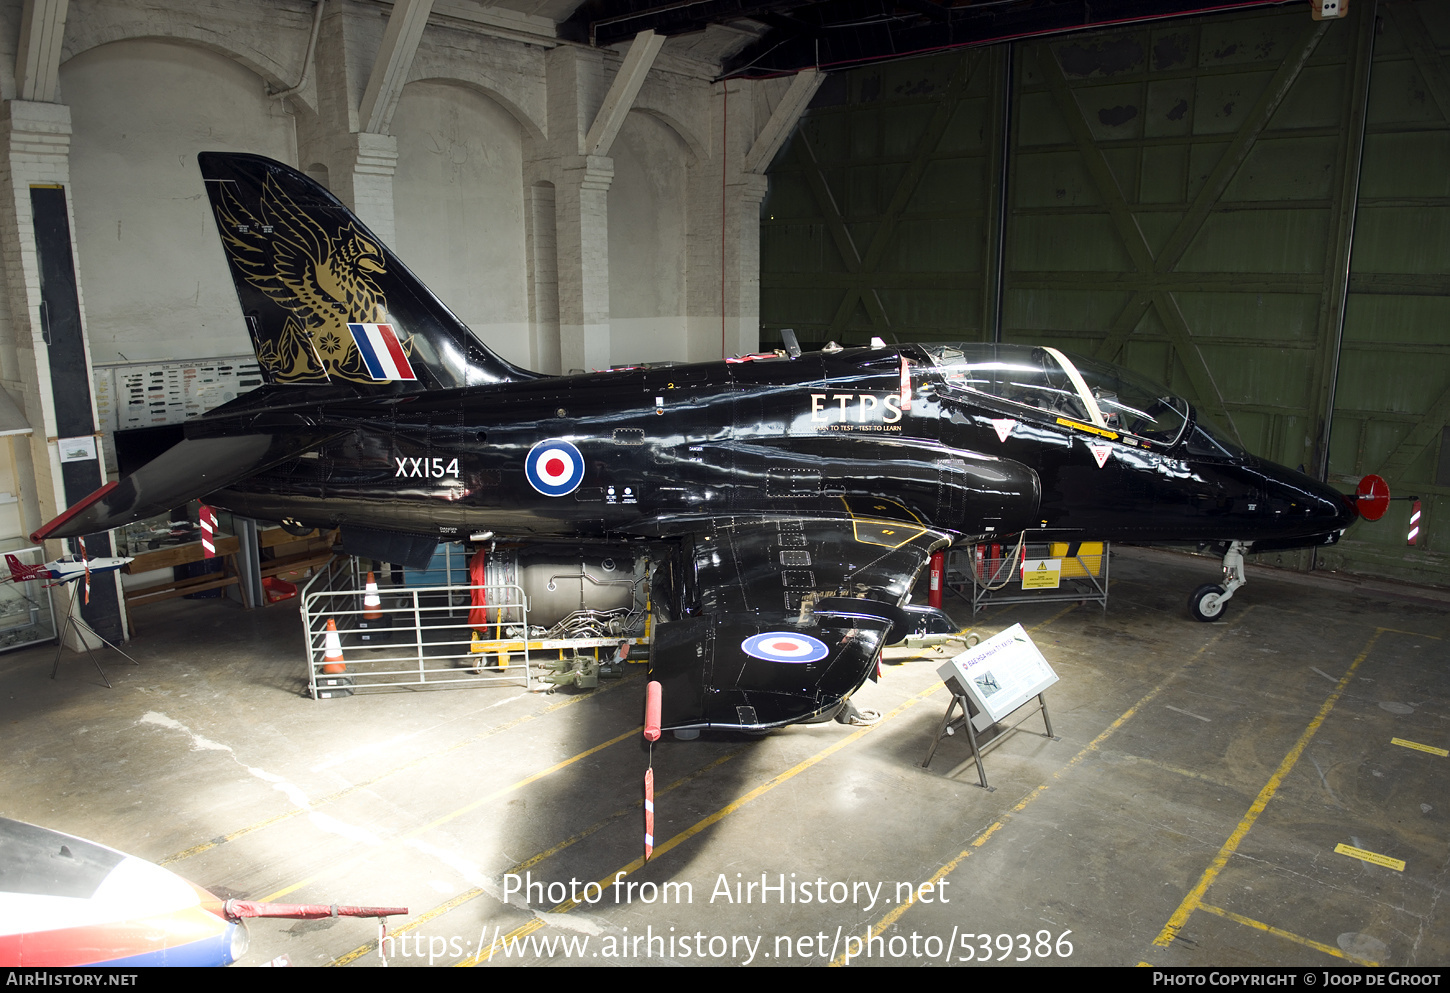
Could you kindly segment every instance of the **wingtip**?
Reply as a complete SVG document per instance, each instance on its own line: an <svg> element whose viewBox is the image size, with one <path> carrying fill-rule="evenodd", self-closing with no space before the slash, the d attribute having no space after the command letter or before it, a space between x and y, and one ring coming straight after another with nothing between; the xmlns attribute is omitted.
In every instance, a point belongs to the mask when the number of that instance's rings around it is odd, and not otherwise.
<svg viewBox="0 0 1450 993"><path fill-rule="evenodd" d="M113 481L102 486L32 533L29 539L35 544L40 544L56 536L56 532L60 530L83 511L101 499L118 486L118 482Z"/></svg>

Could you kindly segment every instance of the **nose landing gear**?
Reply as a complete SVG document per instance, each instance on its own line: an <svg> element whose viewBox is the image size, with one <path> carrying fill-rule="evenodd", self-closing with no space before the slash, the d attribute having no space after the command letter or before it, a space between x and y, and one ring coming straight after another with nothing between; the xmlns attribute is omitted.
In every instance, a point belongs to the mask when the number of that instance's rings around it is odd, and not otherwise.
<svg viewBox="0 0 1450 993"><path fill-rule="evenodd" d="M1237 540L1231 541L1223 559L1223 584L1209 584L1199 587L1190 597L1188 603L1189 610L1198 621L1213 622L1222 618L1228 601L1238 589L1246 583L1243 556L1251 543Z"/></svg>

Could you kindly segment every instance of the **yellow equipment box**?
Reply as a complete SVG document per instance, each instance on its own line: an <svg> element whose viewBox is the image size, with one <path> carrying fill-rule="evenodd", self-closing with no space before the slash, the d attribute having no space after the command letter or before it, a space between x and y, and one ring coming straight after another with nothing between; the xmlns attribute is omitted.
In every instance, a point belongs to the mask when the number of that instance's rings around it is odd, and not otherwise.
<svg viewBox="0 0 1450 993"><path fill-rule="evenodd" d="M1062 559L1061 574L1062 578L1077 578L1098 577L1102 575L1104 547L1102 542L1051 542L1050 547L1050 557Z"/></svg>

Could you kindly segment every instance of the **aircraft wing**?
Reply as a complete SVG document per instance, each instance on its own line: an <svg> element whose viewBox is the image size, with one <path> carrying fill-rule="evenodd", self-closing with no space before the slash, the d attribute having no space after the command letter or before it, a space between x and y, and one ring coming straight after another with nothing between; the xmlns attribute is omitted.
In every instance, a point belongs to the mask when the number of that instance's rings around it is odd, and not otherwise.
<svg viewBox="0 0 1450 993"><path fill-rule="evenodd" d="M875 671L881 647L906 633L890 634L894 624L906 620L899 609L932 552L950 541L948 534L917 524L854 515L845 519L790 518L745 522L717 522L696 540L673 580L684 587L684 602L699 602L699 612L661 625L652 634L651 677L662 683L662 725L663 729L714 728L761 730L830 714Z"/></svg>
<svg viewBox="0 0 1450 993"><path fill-rule="evenodd" d="M303 428L280 432L185 439L126 478L99 488L30 536L33 542L82 536L107 530L168 511L315 448L345 432L337 429Z"/></svg>

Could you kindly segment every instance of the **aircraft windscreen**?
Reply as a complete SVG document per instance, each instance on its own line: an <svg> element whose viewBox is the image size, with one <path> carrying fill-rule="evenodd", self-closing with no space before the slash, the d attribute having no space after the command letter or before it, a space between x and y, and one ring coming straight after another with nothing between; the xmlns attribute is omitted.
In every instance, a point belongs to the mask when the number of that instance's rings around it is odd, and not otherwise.
<svg viewBox="0 0 1450 993"><path fill-rule="evenodd" d="M1079 356L1070 357L1093 395L1109 427L1168 446L1178 440L1187 424L1191 408L1186 401L1173 395L1165 388L1118 366Z"/></svg>
<svg viewBox="0 0 1450 993"><path fill-rule="evenodd" d="M969 343L931 345L926 347L948 388L974 391L1052 415L1094 423L1166 446L1172 446L1182 434L1190 416L1190 406L1165 388L1117 366L1040 347Z"/></svg>
<svg viewBox="0 0 1450 993"><path fill-rule="evenodd" d="M1249 453L1231 440L1223 430L1206 421L1202 414L1196 414L1193 427L1186 441L1185 449L1189 454L1202 457L1238 460L1247 457Z"/></svg>

